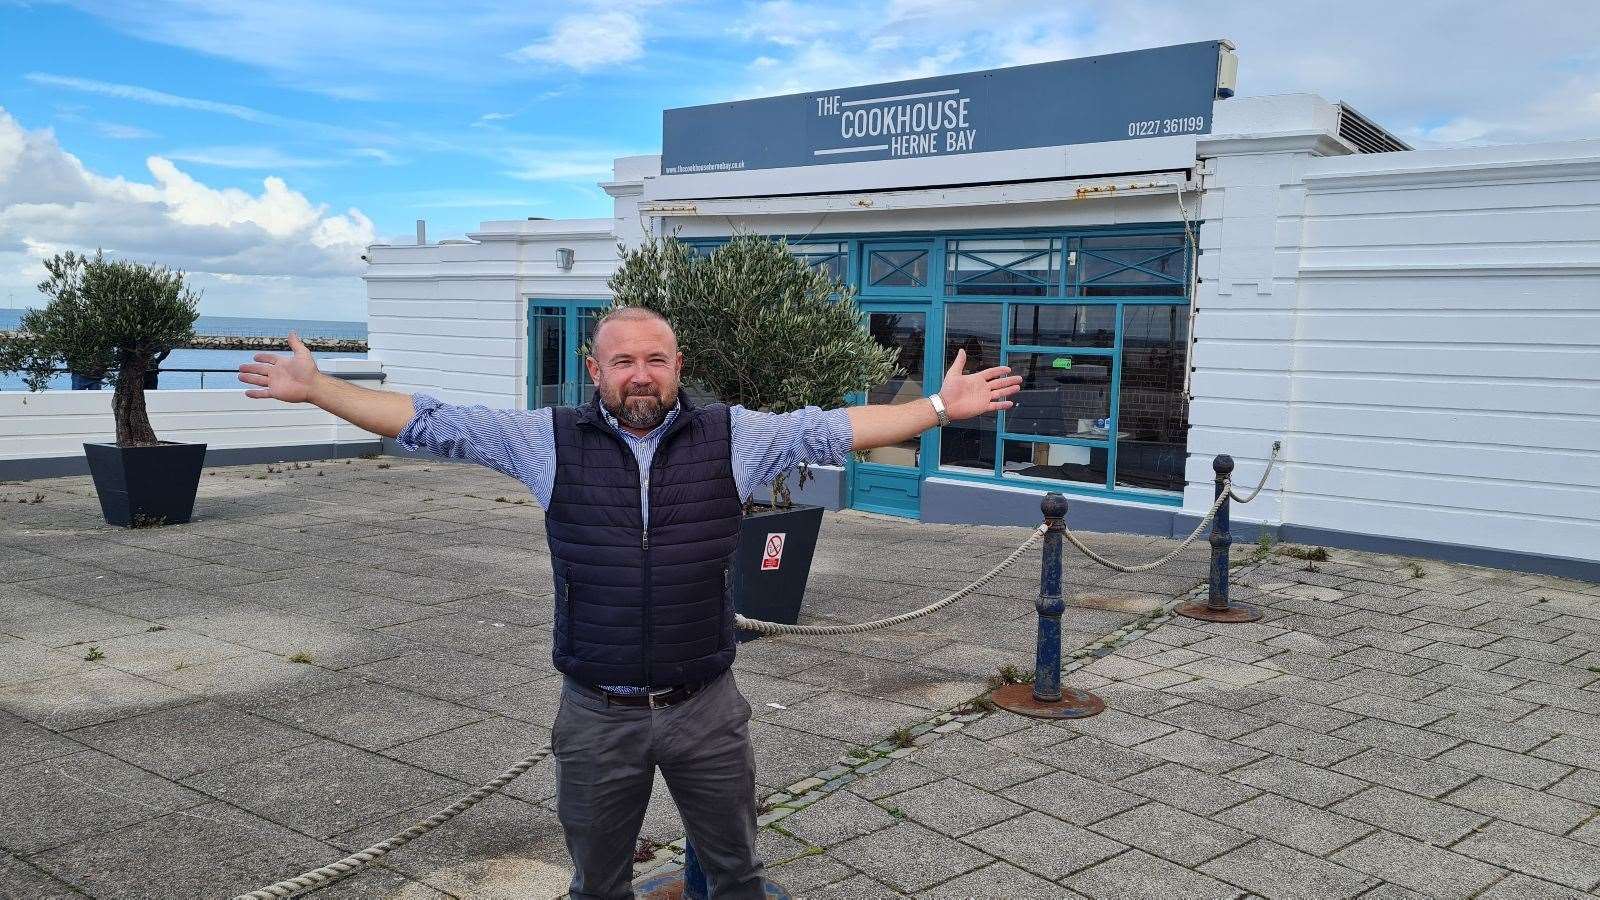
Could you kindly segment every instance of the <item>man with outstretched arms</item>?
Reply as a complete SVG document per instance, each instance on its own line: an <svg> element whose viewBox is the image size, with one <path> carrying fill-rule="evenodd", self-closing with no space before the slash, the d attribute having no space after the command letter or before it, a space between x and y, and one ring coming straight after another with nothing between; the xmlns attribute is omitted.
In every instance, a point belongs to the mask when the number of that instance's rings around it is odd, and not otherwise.
<svg viewBox="0 0 1600 900"><path fill-rule="evenodd" d="M842 464L848 452L897 444L935 426L1008 408L1022 381L1003 366L964 375L965 353L959 351L939 393L904 403L773 414L718 403L696 406L679 391L683 359L668 321L643 308L616 308L598 321L586 366L597 393L583 406L519 410L445 404L428 395L369 390L321 373L304 345L291 334L291 357L260 354L239 369L249 397L310 403L370 432L396 439L402 446L488 466L522 481L544 509L555 589L552 662L566 677L553 734L558 813L574 865L572 900L629 898L634 847L659 766L681 815L716 898L763 898L761 863L755 856L756 802L748 722L751 712L730 671L736 645L727 581L744 502L754 490L796 463Z"/></svg>

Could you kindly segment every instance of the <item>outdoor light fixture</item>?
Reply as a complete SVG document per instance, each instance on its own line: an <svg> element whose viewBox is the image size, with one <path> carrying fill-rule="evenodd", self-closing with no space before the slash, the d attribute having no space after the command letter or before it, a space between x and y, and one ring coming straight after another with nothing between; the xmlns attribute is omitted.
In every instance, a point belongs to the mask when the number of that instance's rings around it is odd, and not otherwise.
<svg viewBox="0 0 1600 900"><path fill-rule="evenodd" d="M1237 75L1238 61L1233 44L1226 40L1220 41L1218 70L1215 96L1220 99L1226 99L1235 96L1237 85Z"/></svg>
<svg viewBox="0 0 1600 900"><path fill-rule="evenodd" d="M562 248L556 249L556 263L558 267L563 270L569 270L573 267L575 256L573 248Z"/></svg>

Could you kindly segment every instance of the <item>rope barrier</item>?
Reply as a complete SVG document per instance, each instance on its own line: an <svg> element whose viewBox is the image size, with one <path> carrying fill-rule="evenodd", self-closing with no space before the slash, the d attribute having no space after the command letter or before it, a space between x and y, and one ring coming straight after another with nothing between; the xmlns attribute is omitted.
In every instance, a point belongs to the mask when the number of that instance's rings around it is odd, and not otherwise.
<svg viewBox="0 0 1600 900"><path fill-rule="evenodd" d="M386 854L437 828L498 791L550 755L553 746L547 743L535 752L457 802L389 839L323 867L234 898L232 900L273 900L290 897L325 886L356 872Z"/></svg>
<svg viewBox="0 0 1600 900"><path fill-rule="evenodd" d="M1250 493L1248 497L1241 497L1232 490L1231 480L1229 485L1228 494L1233 501L1243 504L1247 504L1255 499L1263 489L1273 466L1276 462L1281 446L1281 441L1274 441L1269 458L1265 466L1260 480L1257 485Z"/></svg>
<svg viewBox="0 0 1600 900"><path fill-rule="evenodd" d="M1241 504L1246 504L1254 500L1263 489L1280 450L1281 442L1274 440L1270 455L1257 486L1251 491L1248 497L1240 497L1233 489L1231 479L1225 479L1226 489L1218 494L1214 503L1195 529L1177 548L1154 562L1138 565L1123 565L1101 555L1085 545L1073 531L1064 522L1065 534L1070 543L1095 562L1121 573L1139 573L1153 570L1171 561L1191 546L1210 525L1225 501L1230 499Z"/></svg>
<svg viewBox="0 0 1600 900"><path fill-rule="evenodd" d="M1227 491L1218 495L1216 501L1194 531L1174 550L1161 558L1151 563L1130 566L1120 564L1101 555L1085 545L1070 528L1064 526L1065 534L1070 543L1095 562L1122 573L1137 573L1150 571L1167 563L1187 549L1208 528L1223 502L1228 496Z"/></svg>
<svg viewBox="0 0 1600 900"><path fill-rule="evenodd" d="M975 581L934 603L916 610L890 618L849 625L800 625L753 620L736 613L735 622L737 627L766 634L844 635L855 634L905 623L940 610L967 596L1012 564L1047 531L1047 526L1041 525L1019 546L1003 560Z"/></svg>

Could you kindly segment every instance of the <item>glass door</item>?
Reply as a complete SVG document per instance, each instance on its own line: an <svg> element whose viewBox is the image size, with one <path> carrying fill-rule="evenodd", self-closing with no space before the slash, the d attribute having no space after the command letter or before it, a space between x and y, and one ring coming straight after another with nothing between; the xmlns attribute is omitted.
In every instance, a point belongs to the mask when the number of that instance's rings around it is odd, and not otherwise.
<svg viewBox="0 0 1600 900"><path fill-rule="evenodd" d="M529 350L527 396L529 408L564 405L571 406L588 402L594 388L580 352L592 340L595 324L604 308L605 300L560 301L530 298L528 310L528 338Z"/></svg>
<svg viewBox="0 0 1600 900"><path fill-rule="evenodd" d="M936 349L928 341L930 303L861 303L870 333L880 345L899 350L898 366L904 373L867 392L863 399L870 404L894 404L908 402L927 395L934 389L928 378L930 352ZM898 444L865 451L863 460L851 462L849 477L851 508L914 518L920 515L920 491L922 462L931 452L931 431Z"/></svg>

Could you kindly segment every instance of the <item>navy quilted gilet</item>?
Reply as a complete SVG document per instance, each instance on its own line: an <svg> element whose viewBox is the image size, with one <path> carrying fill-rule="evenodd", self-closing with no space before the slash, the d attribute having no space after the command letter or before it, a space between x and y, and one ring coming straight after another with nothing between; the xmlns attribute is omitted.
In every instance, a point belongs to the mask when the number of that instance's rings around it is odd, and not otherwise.
<svg viewBox="0 0 1600 900"><path fill-rule="evenodd" d="M545 521L555 583L554 666L565 674L592 684L661 687L708 680L730 667L736 648L728 569L738 544L742 506L732 473L730 411L724 404L693 407L686 398L655 450L649 475L650 528L643 527L638 466L634 453L601 414L597 397L586 406L553 408L557 471Z"/></svg>

